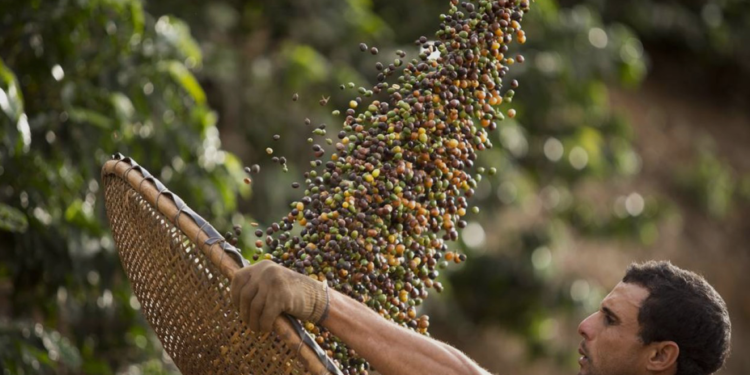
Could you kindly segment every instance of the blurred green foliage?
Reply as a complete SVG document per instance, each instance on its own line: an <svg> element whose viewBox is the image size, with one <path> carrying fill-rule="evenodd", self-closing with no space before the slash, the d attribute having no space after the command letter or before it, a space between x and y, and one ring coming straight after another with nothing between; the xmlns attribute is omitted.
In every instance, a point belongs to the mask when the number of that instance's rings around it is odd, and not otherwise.
<svg viewBox="0 0 750 375"><path fill-rule="evenodd" d="M390 63L400 48L411 58L420 52L412 42L420 36L433 36L446 3L425 0L277 1L117 0L51 1L0 2L0 362L7 374L44 373L167 373L173 371L139 313L108 233L99 183L99 170L111 153L120 152L137 160L219 229L236 223L245 226L244 244L251 243L248 211L262 223L275 221L298 195L289 185L310 168L307 140L312 129L325 123L329 134L338 133L342 119L331 114L357 96L356 89L375 84L375 62ZM640 171L641 161L633 147L633 134L626 120L613 109L608 97L612 88L635 89L643 79L649 65L642 40L653 37L661 23L648 11L668 9L682 16L668 32L676 48L710 50L731 60L738 56L732 48L749 38L741 22L750 12L738 1L717 2L719 9L644 0L631 3L592 1L537 0L524 20L528 43L510 48L509 56L523 55L526 62L513 64L508 79L521 82L513 101L501 108L518 110L515 119L506 119L492 135L495 147L482 153L477 166L499 171L481 180L473 200L483 211L471 217L458 248L471 255L465 265L441 275L447 289L440 301L453 311L450 319L482 324L502 324L526 339L534 354L556 355L570 349L545 346L550 315L587 311L600 295L586 284L560 278L552 256L574 236L652 244L658 234L657 224L668 210L669 202L634 191L619 195L591 196L589 186L628 180ZM750 183L733 175L720 161L706 153L699 165L678 179L711 213L721 215L731 208L731 194L750 196ZM260 163L263 172L253 178L252 189L241 184L243 164ZM287 174L264 152L269 146L289 160ZM360 41L381 49L378 56L358 51ZM355 88L338 89L351 81ZM331 95L327 106L318 101ZM502 231L502 240L491 236Z"/></svg>
<svg viewBox="0 0 750 375"><path fill-rule="evenodd" d="M750 176L741 176L730 166L719 158L715 150L709 145L703 145L691 166L682 168L675 171L675 180L677 188L691 201L696 203L696 208L716 219L724 219L735 209L737 204L741 202L750 202Z"/></svg>
<svg viewBox="0 0 750 375"><path fill-rule="evenodd" d="M596 0L563 0L562 3L569 5L583 3L588 4L608 22L618 22L626 24L641 36L644 43L659 43L664 50L700 56L702 65L713 66L727 64L735 65L746 74L750 74L750 63L746 47L750 42L750 30L746 27L750 10L750 3L741 0L703 1L669 1L639 0L627 2Z"/></svg>
<svg viewBox="0 0 750 375"><path fill-rule="evenodd" d="M142 2L98 0L83 2L3 2L0 11L0 177L0 284L10 286L8 294L0 294L3 313L0 318L0 362L6 373L66 373L109 374L132 363L149 360L158 351L148 335L114 251L99 190L100 168L113 152L119 152L133 157L214 222L225 225L236 206L236 194L242 173L238 159L221 149L215 114L206 104L205 93L191 71L202 66L202 54L184 22L167 16L155 19L143 10Z"/></svg>
<svg viewBox="0 0 750 375"><path fill-rule="evenodd" d="M702 93L710 93L711 100L726 104L735 104L745 108L750 85L750 51L746 46L750 44L750 30L747 26L750 19L750 3L742 0L700 1L667 1L641 0L626 2L595 0L562 0L565 5L585 4L598 13L609 23L615 22L625 24L637 34L645 47L660 55L651 57L652 61L659 59L664 61L651 65L662 65L661 70L671 70L679 73L676 79L687 80ZM685 193L686 201L713 218L726 218L738 204L749 202L748 183L750 176L742 175L720 157L710 137L704 135L705 141L698 145L696 154L688 165L675 171L674 177L678 190Z"/></svg>

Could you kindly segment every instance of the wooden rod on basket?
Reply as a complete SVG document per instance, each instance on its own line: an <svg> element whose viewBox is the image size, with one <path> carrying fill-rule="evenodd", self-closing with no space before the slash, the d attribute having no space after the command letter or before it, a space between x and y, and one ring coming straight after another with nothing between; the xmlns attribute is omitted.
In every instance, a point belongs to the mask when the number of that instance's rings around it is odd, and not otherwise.
<svg viewBox="0 0 750 375"><path fill-rule="evenodd" d="M119 160L111 160L106 162L103 168L106 172L111 173L126 179L133 189L137 191L155 208L186 235L209 259L212 263L218 267L221 273L231 281L236 271L241 268L234 259L223 250L218 242L209 245L205 242L210 238L189 215L179 214L179 210L174 201L163 195L160 198L160 193L154 184L144 178L140 171L133 169L130 163ZM281 316L274 321L274 332L291 348L298 350L298 357L312 375L333 375L326 367L312 348L305 344L300 336L285 317Z"/></svg>

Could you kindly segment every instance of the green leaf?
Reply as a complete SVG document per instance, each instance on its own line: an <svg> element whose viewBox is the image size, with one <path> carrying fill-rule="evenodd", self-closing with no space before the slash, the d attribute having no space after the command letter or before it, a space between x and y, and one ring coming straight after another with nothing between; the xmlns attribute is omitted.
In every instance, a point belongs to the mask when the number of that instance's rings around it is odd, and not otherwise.
<svg viewBox="0 0 750 375"><path fill-rule="evenodd" d="M69 368L76 369L81 366L81 356L79 350L65 337L61 335L56 331L44 331L42 335L42 342L48 353L53 352L57 353L60 362Z"/></svg>
<svg viewBox="0 0 750 375"><path fill-rule="evenodd" d="M31 141L31 135L30 128L26 114L22 113L19 117L17 124L17 129L20 136L16 144L16 154L23 152L24 153L28 152L30 147Z"/></svg>
<svg viewBox="0 0 750 375"><path fill-rule="evenodd" d="M15 122L19 120L24 111L23 97L16 78L12 71L6 67L2 59L0 59L0 108L9 118Z"/></svg>
<svg viewBox="0 0 750 375"><path fill-rule="evenodd" d="M620 77L621 81L625 87L632 88L637 88L643 79L647 72L647 69L644 63L640 60L635 60L637 61L623 63L620 67Z"/></svg>
<svg viewBox="0 0 750 375"><path fill-rule="evenodd" d="M24 153L28 152L31 142L31 138L30 129L27 116L24 112L24 106L22 94L15 76L11 70L4 65L2 59L0 59L0 110L8 116L12 122L16 123L16 131L20 136L16 139L15 132L11 131L6 136L3 143L10 148L14 149L16 154Z"/></svg>
<svg viewBox="0 0 750 375"><path fill-rule="evenodd" d="M85 229L92 233L100 232L100 227L96 221L96 217L93 216L93 212L90 206L86 205L81 199L76 199L65 209L65 220L74 225L80 228Z"/></svg>
<svg viewBox="0 0 750 375"><path fill-rule="evenodd" d="M198 67L202 62L202 54L200 48L195 40L191 37L189 26L184 22L176 18L167 16L161 16L155 25L157 35L176 48L184 57L186 61L190 60Z"/></svg>
<svg viewBox="0 0 750 375"><path fill-rule="evenodd" d="M346 12L344 18L362 32L367 35L384 37L393 35L393 31L389 27L387 23L385 22L372 11L373 5L371 0L348 0L347 3L349 7Z"/></svg>
<svg viewBox="0 0 750 375"><path fill-rule="evenodd" d="M225 153L225 160L224 165L229 173L229 177L234 181L242 181L245 176L245 173L242 166L242 162L234 155L230 153ZM240 195L244 199L249 199L251 191L251 189L244 184L240 184L240 187L237 189ZM231 200L232 205L231 210L235 209L236 204L236 200L233 195L231 196L232 202ZM232 190L230 187L230 192Z"/></svg>
<svg viewBox="0 0 750 375"><path fill-rule="evenodd" d="M141 1L132 1L130 4L130 9L132 21L133 29L133 35L142 35L144 30L144 15L142 3Z"/></svg>
<svg viewBox="0 0 750 375"><path fill-rule="evenodd" d="M206 97L202 88L194 76L182 63L173 60L171 61L160 62L158 68L160 71L169 73L174 80L183 87L188 94L190 95L197 104L202 105L206 102Z"/></svg>
<svg viewBox="0 0 750 375"><path fill-rule="evenodd" d="M119 121L122 123L127 123L132 119L135 114L135 108L131 100L125 95L121 93L117 92L112 94L110 98L114 108Z"/></svg>
<svg viewBox="0 0 750 375"><path fill-rule="evenodd" d="M112 122L109 118L102 114L95 111L88 109L74 107L67 110L71 120L82 123L87 123L103 129L110 129L112 126Z"/></svg>
<svg viewBox="0 0 750 375"><path fill-rule="evenodd" d="M214 184L218 194L221 196L221 205L222 209L234 210L236 207L236 200L235 191L227 180L227 176L210 176Z"/></svg>
<svg viewBox="0 0 750 375"><path fill-rule="evenodd" d="M289 43L285 45L282 51L282 60L287 61L289 65L287 69L289 73L286 78L290 83L292 87L304 87L316 83L325 81L330 73L330 67L327 58L319 53L316 49L308 45L294 44Z"/></svg>
<svg viewBox="0 0 750 375"><path fill-rule="evenodd" d="M0 202L0 229L12 232L22 233L25 232L28 227L28 221L25 214L21 211L15 208Z"/></svg>

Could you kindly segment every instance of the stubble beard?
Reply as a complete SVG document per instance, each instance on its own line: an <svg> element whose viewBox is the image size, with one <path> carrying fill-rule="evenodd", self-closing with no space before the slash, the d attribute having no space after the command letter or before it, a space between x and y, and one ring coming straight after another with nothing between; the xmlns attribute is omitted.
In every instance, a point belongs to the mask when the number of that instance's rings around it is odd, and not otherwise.
<svg viewBox="0 0 750 375"><path fill-rule="evenodd" d="M587 367L585 371L582 368L578 373L578 375L604 375L591 366L591 363L589 362ZM613 374L609 374L607 375L611 375Z"/></svg>
<svg viewBox="0 0 750 375"><path fill-rule="evenodd" d="M613 374L604 374L599 371L595 366L590 357L587 354L586 359L585 367L583 367L579 370L578 375L615 375Z"/></svg>
<svg viewBox="0 0 750 375"><path fill-rule="evenodd" d="M625 369L621 368L617 369L613 372L614 371L601 371L597 368L590 362L590 358L588 358L587 366L585 370L583 368L579 370L578 375L629 375L634 374L633 369Z"/></svg>

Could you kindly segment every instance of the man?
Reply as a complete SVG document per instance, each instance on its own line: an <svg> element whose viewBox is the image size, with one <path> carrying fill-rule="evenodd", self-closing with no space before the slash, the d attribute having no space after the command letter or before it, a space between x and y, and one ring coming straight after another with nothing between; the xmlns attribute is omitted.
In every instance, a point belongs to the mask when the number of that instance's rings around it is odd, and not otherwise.
<svg viewBox="0 0 750 375"><path fill-rule="evenodd" d="M649 262L630 265L623 279L602 302L600 309L582 322L578 330L583 339L579 349L580 375L708 375L721 368L729 352L730 322L724 301L701 276L678 268L667 262ZM238 271L233 281L231 292L233 303L240 308L240 316L255 331L270 331L276 317L284 311L300 319L317 322L344 341L383 375L446 374L489 374L464 354L447 344L418 334L384 319L361 303L331 289L327 285L268 261L264 261Z"/></svg>
<svg viewBox="0 0 750 375"><path fill-rule="evenodd" d="M580 375L621 375L634 374L687 375L709 375L722 367L729 352L731 326L725 303L714 289L699 275L678 268L667 262L649 262L641 265L631 264L622 280L602 302L599 310L580 323L578 332L584 338L579 348L581 370Z"/></svg>

